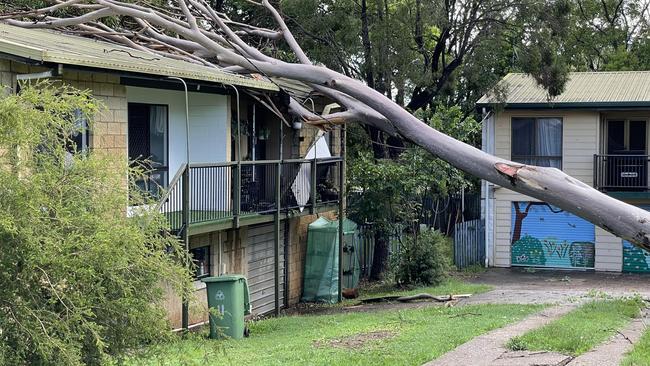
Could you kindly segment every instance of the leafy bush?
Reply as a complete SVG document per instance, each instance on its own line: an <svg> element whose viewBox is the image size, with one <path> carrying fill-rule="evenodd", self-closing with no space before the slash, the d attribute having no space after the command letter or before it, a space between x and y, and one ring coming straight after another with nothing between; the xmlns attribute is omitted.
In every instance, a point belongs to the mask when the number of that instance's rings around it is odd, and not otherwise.
<svg viewBox="0 0 650 366"><path fill-rule="evenodd" d="M39 84L32 87L24 87L20 94L0 97L0 365L65 365L102 364L171 335L162 304L163 288L169 286L179 292L188 290L190 275L185 265L187 258L177 239L166 234L166 219L152 210L142 210L141 215L127 219L126 212L129 184L125 173L129 170L125 156L110 156L100 151L83 152L75 150L70 136L77 132L79 116L91 117L99 110L95 102L87 93L48 84ZM141 203L152 203L148 198L132 194Z"/></svg>
<svg viewBox="0 0 650 366"><path fill-rule="evenodd" d="M395 275L397 284L402 285L437 285L444 280L452 266L451 253L451 246L450 239L445 237L442 233L432 230L423 230L416 236L410 236L404 242L397 258L396 271Z"/></svg>

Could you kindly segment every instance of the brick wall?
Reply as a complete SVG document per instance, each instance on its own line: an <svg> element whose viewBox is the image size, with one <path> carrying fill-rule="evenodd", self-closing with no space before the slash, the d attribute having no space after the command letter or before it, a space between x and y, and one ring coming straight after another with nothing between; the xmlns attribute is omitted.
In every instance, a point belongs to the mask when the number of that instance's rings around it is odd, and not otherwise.
<svg viewBox="0 0 650 366"><path fill-rule="evenodd" d="M51 80L60 81L81 90L90 90L92 94L100 103L100 111L95 117L93 129L90 135L90 147L95 150L103 151L113 154L119 154L127 156L127 141L128 115L126 93L126 87L120 84L119 77L108 73L73 71L64 69L63 76ZM0 60L0 83L6 92L16 87L16 74L35 73L47 71L49 69L38 66L32 66L8 60Z"/></svg>
<svg viewBox="0 0 650 366"><path fill-rule="evenodd" d="M100 102L100 112L96 115L90 139L90 147L95 150L104 151L113 154L127 154L128 107L126 96L126 87L120 84L119 77L114 75L102 73L76 72L65 71L62 78L65 82L74 87L83 90L90 90L95 98Z"/></svg>
<svg viewBox="0 0 650 366"><path fill-rule="evenodd" d="M12 90L15 90L16 82L15 74L11 70L11 62L7 60L0 60L0 85L2 88L2 93L6 95L12 92Z"/></svg>

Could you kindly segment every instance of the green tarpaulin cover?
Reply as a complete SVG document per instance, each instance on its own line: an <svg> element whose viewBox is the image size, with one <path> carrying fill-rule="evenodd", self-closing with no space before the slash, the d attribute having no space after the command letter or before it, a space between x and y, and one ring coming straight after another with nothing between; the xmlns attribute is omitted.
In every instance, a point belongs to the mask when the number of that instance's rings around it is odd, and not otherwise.
<svg viewBox="0 0 650 366"><path fill-rule="evenodd" d="M301 301L306 302L320 302L335 303L338 299L339 272L338 267L338 231L339 221L326 219L321 217L309 225L308 232L307 248L303 281L303 293ZM359 243L356 230L358 225L349 219L344 219L343 288L354 288L358 285L360 268L358 259Z"/></svg>

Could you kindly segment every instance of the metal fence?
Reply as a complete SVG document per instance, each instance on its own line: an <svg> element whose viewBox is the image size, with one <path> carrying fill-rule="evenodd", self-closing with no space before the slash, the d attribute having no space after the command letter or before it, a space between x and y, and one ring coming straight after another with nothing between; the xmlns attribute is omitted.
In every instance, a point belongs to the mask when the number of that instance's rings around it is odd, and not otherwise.
<svg viewBox="0 0 650 366"><path fill-rule="evenodd" d="M604 191L645 191L650 190L650 186L648 183L648 177L650 165L650 156L646 155L594 155L594 163L593 176L595 188Z"/></svg>
<svg viewBox="0 0 650 366"><path fill-rule="evenodd" d="M454 263L458 269L462 269L472 265L483 265L485 260L485 231L484 220L476 219L455 224L454 237Z"/></svg>
<svg viewBox="0 0 650 366"><path fill-rule="evenodd" d="M460 193L441 198L424 198L423 203L422 214L417 225L422 225L441 232L447 236L456 237L456 230L462 230L459 234L464 244L463 249L453 251L459 253L461 266L464 264L469 255L477 256L473 253L480 247L484 252L484 236L468 235L475 226L474 222L480 222L481 201L479 193L460 194ZM359 256L362 277L369 276L372 266L375 244L375 231L371 224L364 224L359 226L360 243ZM402 242L409 230L405 227L397 227L389 235L390 248L389 258L400 251ZM478 260L472 259L474 264Z"/></svg>
<svg viewBox="0 0 650 366"><path fill-rule="evenodd" d="M189 168L185 165L178 172L163 195L159 205L160 211L167 216L173 231L179 231L183 225L183 218L185 214L190 224L232 218L245 215L274 213L279 210L288 210L300 208L312 209L316 207L338 202L340 189L338 179L342 162L340 157L314 159L294 159L288 160L227 162L211 164L191 164ZM188 181L187 187L183 187L184 179Z"/></svg>
<svg viewBox="0 0 650 366"><path fill-rule="evenodd" d="M358 252L360 268L360 273L361 277L368 277L371 271L373 260L375 245L375 232L371 224L365 224L358 227L359 233L359 239L360 247ZM389 258L401 250L401 245L405 235L403 228L397 228L389 234Z"/></svg>

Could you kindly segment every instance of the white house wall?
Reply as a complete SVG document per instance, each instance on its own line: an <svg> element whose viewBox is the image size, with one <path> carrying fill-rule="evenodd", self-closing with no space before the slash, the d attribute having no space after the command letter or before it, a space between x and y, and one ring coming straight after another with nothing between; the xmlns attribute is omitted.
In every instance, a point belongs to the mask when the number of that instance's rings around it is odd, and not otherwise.
<svg viewBox="0 0 650 366"><path fill-rule="evenodd" d="M500 111L495 119L495 155L505 159L511 159L511 117L562 117L563 124L562 168L564 172L590 185L593 185L593 155L598 153L600 127L600 115L598 111L580 111L560 110L538 111L524 110L520 111ZM493 257L494 265L498 267L509 267L511 263L511 250L510 246L512 206L512 201L538 201L535 199L498 186L495 191L494 246L489 254ZM621 240L599 228L596 228L596 252L595 269L606 271L620 271L622 257Z"/></svg>
<svg viewBox="0 0 650 366"><path fill-rule="evenodd" d="M229 161L230 141L230 118L229 97L225 95L189 92L188 96L189 102L190 140L190 163L215 163ZM186 160L186 129L185 96L184 92L158 89L127 86L127 102L132 103L161 104L168 106L169 124L169 169L168 180L172 179L181 166ZM191 206L192 210L230 210L230 170L225 168L214 168L194 173L191 177L194 186ZM213 187L217 185L221 187L219 195L215 195L215 190L209 190L208 184ZM204 187L207 191L200 194L199 187Z"/></svg>

